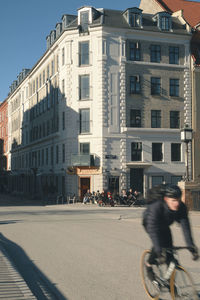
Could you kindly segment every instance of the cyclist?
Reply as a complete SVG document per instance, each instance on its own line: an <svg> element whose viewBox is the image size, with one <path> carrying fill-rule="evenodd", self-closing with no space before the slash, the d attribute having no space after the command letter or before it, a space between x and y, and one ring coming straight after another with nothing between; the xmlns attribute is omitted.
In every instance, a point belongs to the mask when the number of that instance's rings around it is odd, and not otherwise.
<svg viewBox="0 0 200 300"><path fill-rule="evenodd" d="M160 264L165 263L169 264L173 257L167 253L167 257L162 248L172 248L173 244L171 231L169 226L175 221L179 222L181 225L186 243L190 250L193 256L193 260L197 260L199 256L198 255L198 250L194 243L192 236L188 215L187 208L185 204L181 201L181 197L182 193L179 187L175 185L166 184L162 184L154 187L148 191L147 200L147 208L144 213L143 218L143 225L146 231L150 237L153 245L149 259L147 265L147 273L150 280L154 281L154 275L152 265L156 263L156 260Z"/></svg>

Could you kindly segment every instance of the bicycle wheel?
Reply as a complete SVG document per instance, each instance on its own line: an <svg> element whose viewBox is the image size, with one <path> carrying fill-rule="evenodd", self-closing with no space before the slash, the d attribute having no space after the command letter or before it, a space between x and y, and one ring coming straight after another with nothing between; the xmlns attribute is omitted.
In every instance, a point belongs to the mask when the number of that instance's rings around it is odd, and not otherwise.
<svg viewBox="0 0 200 300"><path fill-rule="evenodd" d="M193 281L190 275L182 266L178 266L174 271L172 274L170 281L170 289L171 295L173 300L195 300L199 299L193 283Z"/></svg>
<svg viewBox="0 0 200 300"><path fill-rule="evenodd" d="M146 268L146 263L148 260L150 254L150 250L145 250L142 256L141 261L141 275L144 287L147 294L150 298L151 299L157 300L159 299L160 291L159 287L151 281L148 277L147 271ZM158 270L157 266L153 265L153 270L155 275L158 274Z"/></svg>

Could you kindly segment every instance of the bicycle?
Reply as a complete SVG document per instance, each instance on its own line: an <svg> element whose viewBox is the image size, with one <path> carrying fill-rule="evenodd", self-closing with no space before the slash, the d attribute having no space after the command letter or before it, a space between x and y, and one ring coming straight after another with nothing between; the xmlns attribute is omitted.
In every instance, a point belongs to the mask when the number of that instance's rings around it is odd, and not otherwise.
<svg viewBox="0 0 200 300"><path fill-rule="evenodd" d="M148 277L146 267L146 262L148 262L148 259L151 252L150 250L145 250L142 256L141 261L141 274L144 287L147 294L151 299L158 300L161 293L170 293L173 300L195 300L199 299L197 291L195 289L193 281L191 275L186 271L184 267L181 266L178 260L178 255L177 250L188 249L190 248L186 247L174 247L171 249L165 249L166 252L173 254L174 260L170 261L169 265L165 264L159 264L157 263L152 265L153 273L154 271L155 280L151 281Z"/></svg>

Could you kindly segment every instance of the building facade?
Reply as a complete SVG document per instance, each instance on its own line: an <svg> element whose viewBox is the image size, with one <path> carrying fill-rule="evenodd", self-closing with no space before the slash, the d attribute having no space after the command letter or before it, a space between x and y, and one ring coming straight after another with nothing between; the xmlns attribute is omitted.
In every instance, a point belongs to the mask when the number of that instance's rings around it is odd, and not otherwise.
<svg viewBox="0 0 200 300"><path fill-rule="evenodd" d="M0 103L0 192L1 190L3 191L7 189L7 184L8 184L7 180L8 160L8 105L6 99L4 102Z"/></svg>
<svg viewBox="0 0 200 300"><path fill-rule="evenodd" d="M174 1L166 0L163 1L159 0L141 0L140 7L143 11L147 13L153 11L154 13L159 12L167 12L172 13L178 17L186 26L190 26L192 29L192 37L190 42L191 48L191 62L192 94L192 99L191 108L187 105L185 108L185 112L186 116L191 115L191 121L188 117L183 122L193 129L193 139L192 144L189 151L190 157L190 180L199 183L200 181L200 173L199 169L200 163L200 126L198 116L200 112L199 87L198 83L200 78L199 77L199 73L200 57L199 53L200 45L199 19L200 11L200 3L193 1L184 1L178 0Z"/></svg>
<svg viewBox="0 0 200 300"><path fill-rule="evenodd" d="M17 84L14 84L8 97L9 127L9 143L10 147L9 166L12 172L11 189L26 193L45 193L49 191L59 194L83 196L87 189L93 191L105 189L115 193L131 187L145 194L149 187L162 182L178 182L185 173L184 148L180 140L180 129L184 123L184 108L191 104L191 83L190 44L191 35L190 30L183 25L179 18L163 11L155 14L143 13L139 8L132 8L122 11L99 9L85 5L78 10L78 16L64 15L61 23L57 23L56 30L52 30L47 37L47 50L34 67L19 78Z"/></svg>

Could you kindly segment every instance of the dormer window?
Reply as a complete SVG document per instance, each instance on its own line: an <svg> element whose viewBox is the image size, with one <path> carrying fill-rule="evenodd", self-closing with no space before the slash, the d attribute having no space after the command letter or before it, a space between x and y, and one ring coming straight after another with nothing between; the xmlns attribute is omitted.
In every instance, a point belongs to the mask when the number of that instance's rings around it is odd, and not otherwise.
<svg viewBox="0 0 200 300"><path fill-rule="evenodd" d="M78 24L80 32L81 33L88 32L88 29L89 25L93 23L93 21L100 17L101 13L101 12L95 9L94 7L90 6L84 6L78 9Z"/></svg>
<svg viewBox="0 0 200 300"><path fill-rule="evenodd" d="M170 18L165 16L162 16L161 19L161 25L160 23L161 30L164 30L169 31L170 29Z"/></svg>
<svg viewBox="0 0 200 300"><path fill-rule="evenodd" d="M86 32L88 31L89 17L89 11L83 11L81 12L80 13L80 23L82 31L82 32Z"/></svg>
<svg viewBox="0 0 200 300"><path fill-rule="evenodd" d="M165 12L159 12L161 13L157 13L153 18L153 20L157 22L157 25L160 30L165 31L170 31L172 28L172 24L171 15L169 13Z"/></svg>
<svg viewBox="0 0 200 300"><path fill-rule="evenodd" d="M141 15L137 13L131 13L130 16L130 25L133 27L141 27Z"/></svg>
<svg viewBox="0 0 200 300"><path fill-rule="evenodd" d="M142 25L142 10L139 9L139 8L133 7L135 8L128 8L123 14L128 24L132 27L141 27Z"/></svg>

